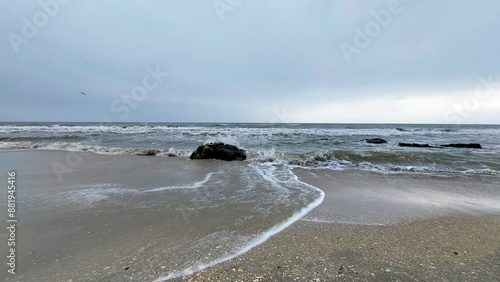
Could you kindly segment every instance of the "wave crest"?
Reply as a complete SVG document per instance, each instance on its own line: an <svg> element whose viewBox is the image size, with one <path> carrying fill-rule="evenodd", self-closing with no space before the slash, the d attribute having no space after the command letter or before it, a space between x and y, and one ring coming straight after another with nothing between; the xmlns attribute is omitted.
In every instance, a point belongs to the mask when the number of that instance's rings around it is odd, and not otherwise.
<svg viewBox="0 0 500 282"><path fill-rule="evenodd" d="M88 152L100 154L121 155L139 155L148 156L171 157L189 157L193 151L190 150L179 150L174 148L164 149L127 148L92 145L86 145L76 142L64 142L42 143L34 143L25 141L21 142L0 142L0 149L30 149L53 150L71 151L80 152Z"/></svg>

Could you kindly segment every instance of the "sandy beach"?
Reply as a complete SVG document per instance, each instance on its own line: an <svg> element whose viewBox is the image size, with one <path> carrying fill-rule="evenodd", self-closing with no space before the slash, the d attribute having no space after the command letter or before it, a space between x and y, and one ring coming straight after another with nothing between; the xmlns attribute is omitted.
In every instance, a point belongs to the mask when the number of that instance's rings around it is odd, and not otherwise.
<svg viewBox="0 0 500 282"><path fill-rule="evenodd" d="M265 198L254 200L256 196L236 184L248 181L253 189L262 189L255 175L238 175L249 168L247 164L212 161L190 161L180 158L133 156L107 156L78 152L81 161L59 179L54 172L53 163L67 164L69 152L47 151L3 151L1 155L0 168L3 174L13 169L17 171L19 228L17 254L18 262L16 275L9 275L3 263L1 278L8 281L163 281L169 275L188 267L192 270L203 269L190 275L179 275L170 281L349 281L353 280L368 281L497 281L500 276L500 192L498 179L455 178L419 175L387 175L360 171L292 170L299 179L287 195L287 199L315 197L308 189L308 184L325 191L324 202L302 218L247 252L225 261L240 246L247 245L264 233L290 218L305 202L279 202L273 191L262 190ZM222 262L207 268L195 261L208 262L213 261ZM275 206L266 204L265 197L278 201ZM7 238L6 231L2 229L1 238ZM6 203L2 201L0 209L6 209ZM7 222L3 212L0 220ZM7 252L5 242L1 252Z"/></svg>
<svg viewBox="0 0 500 282"><path fill-rule="evenodd" d="M329 224L300 221L242 256L193 275L174 281L474 281L497 281L500 276L500 241L498 235L500 231L500 216L462 216L420 220L388 226L370 226L339 224Z"/></svg>
<svg viewBox="0 0 500 282"><path fill-rule="evenodd" d="M500 186L492 179L470 181L424 176L415 176L408 179L397 175L389 176L366 172L337 172L299 169L294 171L300 179L324 190L326 194L323 204L313 211L308 216L244 255L193 275L174 281L474 281L499 281L500 273L500 218L498 202L492 207L467 205L448 194L450 202L435 198L432 194L418 204L404 199L409 209L405 213L400 201L394 201L399 195L387 195L380 191L379 197L372 202L368 201L365 195L356 193L352 188L364 191L367 187L378 188L385 183L405 183L401 190L411 191L411 187L446 188L461 192L467 188L475 188L472 192L475 196L467 199L484 199L478 195L486 195L498 201ZM306 219L322 215L338 208L335 204L339 200L338 193L346 208L344 218L334 217L331 223L314 222ZM373 219L392 214L390 224L384 220L378 223ZM371 208L377 208L379 213L366 217L360 212L369 213ZM335 223L336 218L342 221L348 219L359 224ZM349 194L338 187L351 187ZM335 178L333 183L330 177Z"/></svg>

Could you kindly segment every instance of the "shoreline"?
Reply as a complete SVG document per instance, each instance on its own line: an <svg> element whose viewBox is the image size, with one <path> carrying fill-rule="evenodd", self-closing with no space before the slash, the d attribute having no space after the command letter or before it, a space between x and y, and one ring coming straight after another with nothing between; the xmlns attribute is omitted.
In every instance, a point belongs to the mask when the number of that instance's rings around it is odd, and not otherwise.
<svg viewBox="0 0 500 282"><path fill-rule="evenodd" d="M14 281L29 279L60 281L121 281L125 280L153 281L183 269L186 261L195 258L214 263L223 251L210 256L216 246L227 244L226 232L219 233L237 217L245 218L256 202L235 202L231 204L210 195L242 197L244 190L236 189L219 194L221 186L202 195L202 200L218 204L208 208L193 206L191 190L176 192L165 186L187 185L193 187L217 182L230 187L242 182L237 173L247 172L248 164L208 161L188 161L178 158L159 158L143 156L117 156L82 153L83 162L59 182L50 165L55 161L63 163L70 151L1 151L0 170L18 169L20 218L19 241L20 275L8 277ZM453 179L420 175L387 175L371 172L292 169L293 174L302 186L312 186L326 193L323 202L305 216L241 254L190 275L166 281L276 281L385 280L434 280L445 277L460 281L473 279L490 280L500 276L500 212L494 207L500 208L500 190L497 184L477 179ZM287 211L286 206L259 220L247 220L234 230L246 236L261 236L255 230L271 231ZM189 224L179 209L179 203L188 203L195 208ZM329 223L314 222L315 217L327 219ZM388 220L378 225L373 223L381 219ZM225 172L214 174L214 167Z"/></svg>
<svg viewBox="0 0 500 282"><path fill-rule="evenodd" d="M367 281L433 281L445 279L453 281L467 281L475 279L482 281L493 281L500 276L500 212L488 212L469 209L451 209L446 206L438 213L425 214L418 211L412 211L408 217L404 216L389 224L338 223L333 220L329 223L306 220L312 214L321 214L335 203L332 198L340 193L343 201L348 201L350 205L357 200L364 201L354 193L346 197L346 193L334 185L331 179L317 179L319 174L324 173L342 180L343 185L355 179L366 186L377 187L377 181L402 184L396 175L389 176L370 172L359 172L351 173L351 179L345 171L332 171L293 169L299 180L319 188L325 192L325 201L308 215L243 255L194 274L167 281L350 281L354 280ZM453 179L442 177L433 177L430 181L426 175L412 176L425 184L448 183ZM491 187L487 180L485 189L493 188L496 196L500 195L498 186ZM377 200L385 200L385 205L395 204L386 198ZM368 206L364 205L360 210L366 212ZM371 182L366 183L366 176Z"/></svg>

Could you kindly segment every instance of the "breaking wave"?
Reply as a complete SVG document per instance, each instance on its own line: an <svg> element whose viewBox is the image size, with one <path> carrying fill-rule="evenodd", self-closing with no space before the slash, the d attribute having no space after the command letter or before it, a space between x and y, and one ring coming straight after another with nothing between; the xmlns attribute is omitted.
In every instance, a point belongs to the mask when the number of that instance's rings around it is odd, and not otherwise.
<svg viewBox="0 0 500 282"><path fill-rule="evenodd" d="M171 157L189 157L193 151L187 150L178 150L173 148L165 149L130 148L113 147L93 145L86 145L76 142L64 142L44 143L22 142L0 142L0 149L28 149L51 150L82 152L89 152L98 154L121 155L141 155L148 156Z"/></svg>

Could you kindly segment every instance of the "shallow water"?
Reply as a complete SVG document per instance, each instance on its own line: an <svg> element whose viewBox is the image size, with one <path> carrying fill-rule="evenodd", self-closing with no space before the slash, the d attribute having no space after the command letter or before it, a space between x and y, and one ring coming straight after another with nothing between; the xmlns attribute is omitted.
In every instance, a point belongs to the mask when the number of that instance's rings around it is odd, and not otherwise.
<svg viewBox="0 0 500 282"><path fill-rule="evenodd" d="M376 172L348 171L314 170L295 169L294 171L302 180L324 191L327 195L321 205L303 217L302 220L315 222L366 225L389 225L424 218L462 214L500 214L500 180L487 177L483 178L476 177L462 178L423 175L399 174L384 174Z"/></svg>

